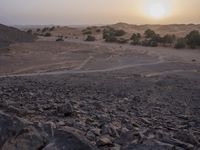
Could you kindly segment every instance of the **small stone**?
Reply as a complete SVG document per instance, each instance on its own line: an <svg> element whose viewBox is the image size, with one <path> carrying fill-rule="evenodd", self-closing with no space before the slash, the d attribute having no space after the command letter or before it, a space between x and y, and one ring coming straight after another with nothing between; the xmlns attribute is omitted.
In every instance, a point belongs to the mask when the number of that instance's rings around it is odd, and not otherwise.
<svg viewBox="0 0 200 150"><path fill-rule="evenodd" d="M69 103L65 103L65 104L58 107L57 108L57 112L64 115L65 117L70 116L73 114L73 108L71 104Z"/></svg>
<svg viewBox="0 0 200 150"><path fill-rule="evenodd" d="M103 135L105 136L100 137L97 142L97 146L113 146L113 144L109 135Z"/></svg>
<svg viewBox="0 0 200 150"><path fill-rule="evenodd" d="M90 130L97 136L101 136L100 135L101 130L97 128L94 128Z"/></svg>
<svg viewBox="0 0 200 150"><path fill-rule="evenodd" d="M110 149L113 150L120 150L121 148L121 146L117 144L113 144L115 145Z"/></svg>
<svg viewBox="0 0 200 150"><path fill-rule="evenodd" d="M113 124L107 124L109 125L104 125L102 129L102 134L108 134L113 137L119 137L119 134L117 130L117 126L116 128Z"/></svg>
<svg viewBox="0 0 200 150"><path fill-rule="evenodd" d="M123 134L129 132L131 130L129 130L125 127L124 126L121 130L121 134Z"/></svg>
<svg viewBox="0 0 200 150"><path fill-rule="evenodd" d="M64 121L60 121L56 124L59 126L65 126L65 122Z"/></svg>
<svg viewBox="0 0 200 150"><path fill-rule="evenodd" d="M88 131L86 135L87 139L91 141L95 141L96 136L95 135L92 131Z"/></svg>
<svg viewBox="0 0 200 150"><path fill-rule="evenodd" d="M196 60L197 59L192 59L192 62L195 62Z"/></svg>

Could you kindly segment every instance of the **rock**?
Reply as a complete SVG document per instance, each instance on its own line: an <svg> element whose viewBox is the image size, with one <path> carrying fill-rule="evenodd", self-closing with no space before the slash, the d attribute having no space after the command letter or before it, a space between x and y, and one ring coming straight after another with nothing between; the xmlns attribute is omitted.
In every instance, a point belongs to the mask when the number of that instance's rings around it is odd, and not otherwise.
<svg viewBox="0 0 200 150"><path fill-rule="evenodd" d="M76 134L79 132L75 132L75 130L76 129L72 130L66 128L61 130L55 129L54 130L54 134L55 135L51 136L52 132L51 129L52 124L55 128L55 126L51 123L44 124L40 123L34 124L25 120L16 117L12 117L9 115L0 112L0 149L5 150L34 150L38 149L49 150L57 150L55 149L62 150L95 150L96 148L87 141L81 134Z"/></svg>
<svg viewBox="0 0 200 150"><path fill-rule="evenodd" d="M70 116L73 114L73 108L71 104L69 103L64 103L66 104L57 107L57 112L60 114L64 115L65 117Z"/></svg>
<svg viewBox="0 0 200 150"><path fill-rule="evenodd" d="M117 144L113 144L115 145L109 149L112 150L120 150L121 148L121 146Z"/></svg>
<svg viewBox="0 0 200 150"><path fill-rule="evenodd" d="M86 135L87 139L91 141L95 141L96 137L95 135L92 131L88 131Z"/></svg>
<svg viewBox="0 0 200 150"><path fill-rule="evenodd" d="M173 150L171 148L169 149L169 148L165 146L155 145L154 146L142 144L130 144L130 145L121 149L121 150Z"/></svg>
<svg viewBox="0 0 200 150"><path fill-rule="evenodd" d="M119 134L117 130L117 126L116 128L113 124L109 123L111 124L105 125L103 126L102 130L102 134L108 134L113 137L119 137Z"/></svg>
<svg viewBox="0 0 200 150"><path fill-rule="evenodd" d="M101 132L100 134L101 130L98 128L95 128L91 129L91 133L92 131L96 136L100 136Z"/></svg>
<svg viewBox="0 0 200 150"><path fill-rule="evenodd" d="M130 131L131 130L129 130L125 127L124 126L121 130L121 134L124 134Z"/></svg>
<svg viewBox="0 0 200 150"><path fill-rule="evenodd" d="M65 126L65 122L63 121L59 121L58 123L57 121L57 126Z"/></svg>
<svg viewBox="0 0 200 150"><path fill-rule="evenodd" d="M113 144L111 140L111 137L108 135L103 135L105 136L101 136L97 141L97 146L113 146Z"/></svg>
<svg viewBox="0 0 200 150"><path fill-rule="evenodd" d="M2 150L16 150L20 149L21 150L34 150L39 149L45 146L46 140L47 139L45 133L44 135L42 134L32 126L28 126L24 128L18 133L14 136L8 140L6 142L2 147Z"/></svg>

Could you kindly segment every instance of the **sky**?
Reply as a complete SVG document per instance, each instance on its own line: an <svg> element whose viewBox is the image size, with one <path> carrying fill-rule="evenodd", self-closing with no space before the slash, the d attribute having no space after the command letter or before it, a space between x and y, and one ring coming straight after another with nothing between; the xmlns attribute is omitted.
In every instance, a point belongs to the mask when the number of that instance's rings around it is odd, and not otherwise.
<svg viewBox="0 0 200 150"><path fill-rule="evenodd" d="M200 13L199 9L200 5L200 0L0 0L0 23L11 25L74 25L85 25L110 24L120 22L124 22L132 24L187 24L191 23L198 24L200 23Z"/></svg>

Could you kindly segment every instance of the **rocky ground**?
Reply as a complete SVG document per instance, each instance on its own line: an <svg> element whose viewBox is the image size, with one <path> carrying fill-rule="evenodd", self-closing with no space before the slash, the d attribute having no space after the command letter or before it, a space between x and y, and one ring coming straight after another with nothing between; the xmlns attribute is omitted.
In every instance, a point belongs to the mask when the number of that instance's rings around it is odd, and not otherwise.
<svg viewBox="0 0 200 150"><path fill-rule="evenodd" d="M51 124L56 130L71 127L79 131L79 135L86 138L94 147L88 146L92 149L98 148L104 150L135 150L169 150L173 149L182 150L186 149L197 150L200 148L200 85L199 75L195 73L189 76L175 75L164 75L160 76L146 77L133 74L129 69L129 73L112 71L114 72L104 73L53 75L18 77L4 77L0 78L0 110L9 115L26 119L31 122L37 124ZM1 147L7 148L1 142Z"/></svg>

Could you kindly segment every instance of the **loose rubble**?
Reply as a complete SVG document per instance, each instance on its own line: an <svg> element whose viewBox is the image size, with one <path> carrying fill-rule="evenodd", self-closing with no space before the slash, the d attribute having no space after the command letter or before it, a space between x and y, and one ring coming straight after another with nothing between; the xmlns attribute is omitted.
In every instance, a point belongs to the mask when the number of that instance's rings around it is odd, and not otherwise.
<svg viewBox="0 0 200 150"><path fill-rule="evenodd" d="M6 117L6 123L1 123L7 115L0 115L0 127L7 130L0 130L1 134L0 146L4 149L14 149L19 145L21 149L52 149L59 145L66 145L78 142L80 144L72 144L75 146L82 144L86 147L85 149L120 150L175 150L173 149L182 150L198 150L200 146L200 82L199 78L189 79L175 75L145 78L145 77L119 73L115 73L109 74L93 74L87 75L83 74L77 75L67 75L53 76L0 78L0 110L11 116L15 116L26 119L30 123L25 123L19 119ZM73 130L72 137L76 132L80 138L74 137L72 143L66 143L65 139L69 138L68 130ZM74 147L74 149L84 149L84 147ZM11 128L6 126L12 123ZM7 131L14 128L13 132ZM15 125L13 119L17 121Z"/></svg>

